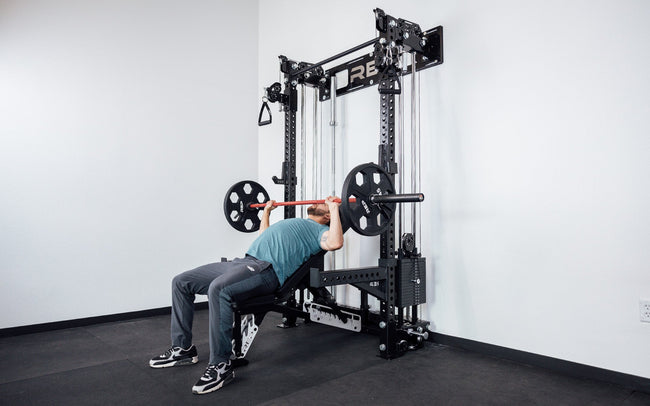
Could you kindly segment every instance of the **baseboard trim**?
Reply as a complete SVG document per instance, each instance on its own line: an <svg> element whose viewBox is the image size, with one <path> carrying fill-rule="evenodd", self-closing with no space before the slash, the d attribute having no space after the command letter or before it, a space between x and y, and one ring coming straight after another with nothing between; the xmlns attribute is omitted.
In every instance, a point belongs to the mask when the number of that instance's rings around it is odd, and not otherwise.
<svg viewBox="0 0 650 406"><path fill-rule="evenodd" d="M513 349L433 332L429 339L435 343L464 349L470 351L546 369L554 372L573 377L591 379L619 385L637 391L650 393L650 379L638 376L586 365L564 360Z"/></svg>
<svg viewBox="0 0 650 406"><path fill-rule="evenodd" d="M0 338L14 336L65 329L83 327L98 324L113 322L126 321L141 318L171 314L171 306L159 308L106 315L54 322L45 323L0 329ZM202 302L194 304L197 310L209 308L207 302Z"/></svg>

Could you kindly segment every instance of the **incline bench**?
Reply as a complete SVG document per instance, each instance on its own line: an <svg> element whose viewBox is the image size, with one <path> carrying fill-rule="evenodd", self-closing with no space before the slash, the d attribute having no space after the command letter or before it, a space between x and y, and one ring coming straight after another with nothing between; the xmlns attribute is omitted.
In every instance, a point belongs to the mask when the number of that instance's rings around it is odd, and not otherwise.
<svg viewBox="0 0 650 406"><path fill-rule="evenodd" d="M314 268L324 271L324 256L327 251L323 250L312 256L306 261L272 294L250 298L242 302L233 303L234 317L233 340L234 365L244 365L248 363L244 358L252 343L266 314L270 311L282 312L284 316L283 322L279 327L293 327L298 317L309 320L309 314L301 309L302 303L296 302L295 295L296 290L300 291L301 298L300 302L303 302L303 290L309 287L309 280L310 270Z"/></svg>

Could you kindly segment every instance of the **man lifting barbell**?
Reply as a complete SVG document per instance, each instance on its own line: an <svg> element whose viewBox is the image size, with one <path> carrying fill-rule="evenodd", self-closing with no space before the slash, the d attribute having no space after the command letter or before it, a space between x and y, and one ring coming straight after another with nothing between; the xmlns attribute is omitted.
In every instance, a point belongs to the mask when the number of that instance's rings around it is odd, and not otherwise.
<svg viewBox="0 0 650 406"><path fill-rule="evenodd" d="M362 235L379 235L392 221L396 203L424 201L424 194L396 194L390 176L380 167L371 163L357 166L349 173L344 182L342 199L330 196L327 200L277 203L270 199L262 186L252 181L238 182L229 189L224 200L224 212L229 223L238 231L251 232L259 229L260 233L243 258L205 265L176 276L172 283L171 349L149 361L152 368L160 368L198 363L197 349L192 343L192 327L195 294L208 295L210 325L209 330L210 358L208 368L191 390L196 394L208 393L219 389L235 377L230 357L232 352L233 303L272 293L311 256L322 250L334 251L343 246L342 213L346 224ZM270 213L276 206L311 204L307 219L289 218L269 226Z"/></svg>
<svg viewBox="0 0 650 406"><path fill-rule="evenodd" d="M192 326L194 311L194 299L196 294L208 295L209 306L209 335L210 353L209 366L191 390L196 394L203 394L218 390L234 378L234 372L231 360L233 317L232 303L253 297L273 293L307 259L321 250L333 251L343 247L343 230L339 211L340 199L331 196L322 202L314 204L308 208L308 219L291 218L269 225L270 212L276 207L272 199L265 204L259 227L259 235L246 253L245 258L237 258L230 262L219 262L205 265L178 275L172 281L171 349L149 361L152 368L161 368L198 363L197 349L192 343Z"/></svg>

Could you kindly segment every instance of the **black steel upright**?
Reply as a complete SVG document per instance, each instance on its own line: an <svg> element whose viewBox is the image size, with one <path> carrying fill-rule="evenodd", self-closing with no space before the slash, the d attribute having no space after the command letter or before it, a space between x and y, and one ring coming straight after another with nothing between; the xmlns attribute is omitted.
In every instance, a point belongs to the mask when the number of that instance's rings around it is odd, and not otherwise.
<svg viewBox="0 0 650 406"><path fill-rule="evenodd" d="M282 171L281 178L274 176L273 181L277 184L284 184L284 197L285 201L295 201L297 181L296 172L296 138L297 102L297 81L291 79L292 72L299 68L298 64L289 60L285 56L280 56L280 70L284 73L285 89L282 95L278 99L281 103L285 112L284 129L284 161L282 165ZM284 206L284 218L295 218L295 206Z"/></svg>
<svg viewBox="0 0 650 406"><path fill-rule="evenodd" d="M290 103L289 109L285 110L285 164L283 165L286 169L284 187L284 197L285 201L296 201L296 186L297 182L296 175L296 122L297 110L294 103ZM294 218L296 206L284 206L284 218ZM296 86L288 86L289 100L297 98Z"/></svg>
<svg viewBox="0 0 650 406"><path fill-rule="evenodd" d="M385 300L380 302L380 356L384 358L394 358L400 355L397 333L397 323L395 319L396 297L396 269L397 262L395 258L395 223L392 219L380 238L380 264L386 267L386 281L385 285L386 293ZM384 168L394 183L394 176L396 171L395 156L395 93L380 93L380 132L379 165ZM395 84L391 79L385 79L379 84L380 88L394 88Z"/></svg>

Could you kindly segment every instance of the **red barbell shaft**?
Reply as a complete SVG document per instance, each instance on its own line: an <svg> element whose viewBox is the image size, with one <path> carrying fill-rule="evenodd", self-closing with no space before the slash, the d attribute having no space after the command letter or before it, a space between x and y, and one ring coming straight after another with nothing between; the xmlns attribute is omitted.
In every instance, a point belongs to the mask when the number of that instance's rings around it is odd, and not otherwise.
<svg viewBox="0 0 650 406"><path fill-rule="evenodd" d="M321 204L325 203L325 200L307 200L303 201L298 201L278 202L274 203L274 206L289 206L302 205ZM248 205L251 208L262 208L266 206L266 203L256 203ZM352 202L356 202L356 198L350 198L349 201ZM333 201L340 203L341 199L338 198Z"/></svg>

